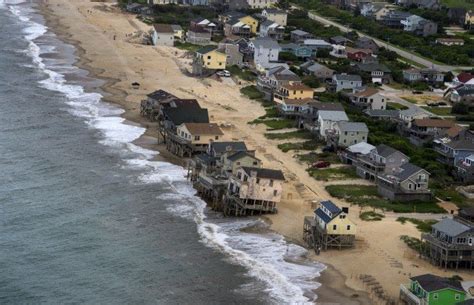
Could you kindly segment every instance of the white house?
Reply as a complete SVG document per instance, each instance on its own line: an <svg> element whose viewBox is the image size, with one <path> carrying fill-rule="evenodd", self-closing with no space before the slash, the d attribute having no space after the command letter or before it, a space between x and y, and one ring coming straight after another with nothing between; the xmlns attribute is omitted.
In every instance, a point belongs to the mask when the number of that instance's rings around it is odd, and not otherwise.
<svg viewBox="0 0 474 305"><path fill-rule="evenodd" d="M411 107L411 108L403 110L400 111L399 115L399 119L405 123L408 128L410 128L411 124L414 119L422 119L430 117L427 113L421 110L417 107Z"/></svg>
<svg viewBox="0 0 474 305"><path fill-rule="evenodd" d="M381 95L377 89L371 88L364 89L366 90L356 92L351 95L351 102L355 105L359 107L364 109L377 110L386 110L387 99L385 96Z"/></svg>
<svg viewBox="0 0 474 305"><path fill-rule="evenodd" d="M267 37L260 37L250 42L249 46L254 52L254 62L255 66L268 67L270 63L278 61L278 57L281 49L277 41Z"/></svg>
<svg viewBox="0 0 474 305"><path fill-rule="evenodd" d="M174 31L171 25L167 24L154 24L153 27L153 32L152 37L153 45L164 46L174 46Z"/></svg>
<svg viewBox="0 0 474 305"><path fill-rule="evenodd" d="M247 0L249 7L254 9L258 8L262 9L263 8L268 8L273 6L277 4L278 2L278 0Z"/></svg>
<svg viewBox="0 0 474 305"><path fill-rule="evenodd" d="M275 212L277 203L280 203L283 190L283 184L285 180L283 173L279 170L275 170L255 167L242 167L237 170L236 174L231 176L228 188L228 192L231 197L236 198L239 203L240 201L245 208L252 209L256 209L264 211Z"/></svg>
<svg viewBox="0 0 474 305"><path fill-rule="evenodd" d="M358 88L362 86L362 78L358 75L351 75L343 73L344 74L337 74L333 75L331 91L338 92L342 90L348 90L348 89L352 90L356 88Z"/></svg>
<svg viewBox="0 0 474 305"><path fill-rule="evenodd" d="M318 113L318 118L317 118L319 133L320 137L326 139L329 130L333 130L335 129L338 122L345 121L349 121L349 119L346 114L345 111L335 110L337 111L327 110L329 111L323 110L319 110Z"/></svg>

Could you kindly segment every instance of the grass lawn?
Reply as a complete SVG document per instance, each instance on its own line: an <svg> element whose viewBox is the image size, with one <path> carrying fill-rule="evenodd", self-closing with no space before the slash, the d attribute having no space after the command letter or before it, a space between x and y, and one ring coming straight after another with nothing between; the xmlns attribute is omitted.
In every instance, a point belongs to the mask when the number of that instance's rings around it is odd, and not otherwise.
<svg viewBox="0 0 474 305"><path fill-rule="evenodd" d="M332 164L337 164L341 163L341 161L336 153L331 153L327 152L321 153L311 152L307 154L300 154L297 156L300 161L312 164L317 161L327 161L331 163Z"/></svg>
<svg viewBox="0 0 474 305"><path fill-rule="evenodd" d="M279 144L277 147L284 152L287 152L293 150L315 150L320 144L318 141L314 140L310 140L308 141L296 143L287 143Z"/></svg>
<svg viewBox="0 0 474 305"><path fill-rule="evenodd" d="M236 76L241 79L247 81L254 81L258 78L257 77L255 74L248 70L239 68L238 66L229 66L231 67L227 67L227 69L231 74L232 76Z"/></svg>
<svg viewBox="0 0 474 305"><path fill-rule="evenodd" d="M438 222L439 221L433 220L421 220L413 218L402 217L398 217L397 220L403 224L405 224L407 221L412 223L416 226L419 231L426 233L431 232L432 226Z"/></svg>
<svg viewBox="0 0 474 305"><path fill-rule="evenodd" d="M250 124L265 124L271 130L276 130L289 128L293 128L295 124L294 120L284 119L257 119L255 120L247 123Z"/></svg>
<svg viewBox="0 0 474 305"><path fill-rule="evenodd" d="M350 166L345 166L343 167L332 168L322 169L308 169L309 174L315 179L324 181L333 180L338 180L353 179L358 178L354 167Z"/></svg>
<svg viewBox="0 0 474 305"><path fill-rule="evenodd" d="M305 130L298 130L296 131L287 132L281 133L266 133L265 136L266 138L271 139L277 140L288 139L296 138L301 139L312 139L313 135L309 132Z"/></svg>
<svg viewBox="0 0 474 305"><path fill-rule="evenodd" d="M401 235L400 238L408 247L418 252L422 253L426 253L427 244L422 242L420 239L412 237L405 235Z"/></svg>
<svg viewBox="0 0 474 305"><path fill-rule="evenodd" d="M330 195L337 198L344 199L351 203L363 206L369 206L399 213L408 213L412 212L427 213L445 213L444 209L440 208L435 202L404 202L402 203L389 201L388 199L385 199L378 195L377 188L376 186L357 185L331 185L326 187L326 189Z"/></svg>
<svg viewBox="0 0 474 305"><path fill-rule="evenodd" d="M364 220L365 221L381 221L385 216L381 214L377 213L373 211L365 211L367 212L363 212L359 215L360 219Z"/></svg>
<svg viewBox="0 0 474 305"><path fill-rule="evenodd" d="M198 45L190 44L192 43L182 42L176 41L175 43L175 47L179 49L189 51L194 52L203 46Z"/></svg>
<svg viewBox="0 0 474 305"><path fill-rule="evenodd" d="M449 8L454 7L460 7L464 8L468 10L474 10L474 2L467 0L443 0L441 1L442 5L443 5Z"/></svg>
<svg viewBox="0 0 474 305"><path fill-rule="evenodd" d="M398 110L403 110L408 109L408 107L398 103L392 102L388 102L387 105L387 109Z"/></svg>
<svg viewBox="0 0 474 305"><path fill-rule="evenodd" d="M264 94L258 90L256 86L255 85L252 85L241 88L240 91L241 93L251 99L262 99L264 96Z"/></svg>
<svg viewBox="0 0 474 305"><path fill-rule="evenodd" d="M415 99L410 97L404 96L402 97L401 98L413 104L417 104L418 101Z"/></svg>
<svg viewBox="0 0 474 305"><path fill-rule="evenodd" d="M445 188L433 188L434 193L436 197L440 198L442 200L452 202L458 206L460 208L469 206L473 204L472 200L470 200L465 197L461 194L453 187L449 187Z"/></svg>
<svg viewBox="0 0 474 305"><path fill-rule="evenodd" d="M434 114L441 116L448 116L452 115L451 112L452 107L435 107L423 106L420 108L422 108Z"/></svg>

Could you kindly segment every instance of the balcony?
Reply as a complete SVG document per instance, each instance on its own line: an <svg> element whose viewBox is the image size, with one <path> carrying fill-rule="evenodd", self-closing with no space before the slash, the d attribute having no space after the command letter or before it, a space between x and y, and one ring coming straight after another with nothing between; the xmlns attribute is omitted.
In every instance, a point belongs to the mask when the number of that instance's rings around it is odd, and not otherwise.
<svg viewBox="0 0 474 305"><path fill-rule="evenodd" d="M400 299L406 303L408 305L428 305L428 302L424 299L420 298L410 291L410 290L406 285L402 284L400 286Z"/></svg>

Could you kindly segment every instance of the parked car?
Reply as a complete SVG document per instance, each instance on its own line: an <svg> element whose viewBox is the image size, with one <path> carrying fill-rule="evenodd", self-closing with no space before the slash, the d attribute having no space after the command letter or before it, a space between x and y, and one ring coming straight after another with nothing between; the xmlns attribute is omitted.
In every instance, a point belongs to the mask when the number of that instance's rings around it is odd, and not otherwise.
<svg viewBox="0 0 474 305"><path fill-rule="evenodd" d="M326 168L330 166L330 162L326 161L318 161L314 163L313 163L312 167L314 168L323 169L321 168Z"/></svg>
<svg viewBox="0 0 474 305"><path fill-rule="evenodd" d="M231 75L231 73L230 72L226 70L221 70L223 71L218 71L216 74L221 77L230 77Z"/></svg>

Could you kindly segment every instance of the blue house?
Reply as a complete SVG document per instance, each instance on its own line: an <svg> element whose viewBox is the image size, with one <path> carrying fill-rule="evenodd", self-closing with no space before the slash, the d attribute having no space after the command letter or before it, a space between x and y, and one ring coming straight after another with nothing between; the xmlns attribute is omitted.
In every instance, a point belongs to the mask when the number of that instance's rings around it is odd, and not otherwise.
<svg viewBox="0 0 474 305"><path fill-rule="evenodd" d="M301 44L290 43L288 44L281 44L280 47L282 48L282 52L286 52L291 53L300 58L309 58L311 57L313 52L312 48L309 47Z"/></svg>

